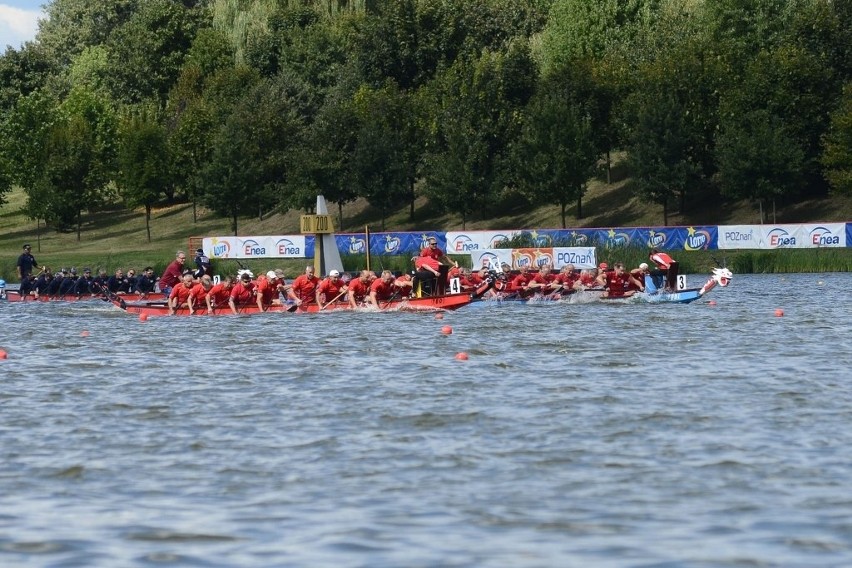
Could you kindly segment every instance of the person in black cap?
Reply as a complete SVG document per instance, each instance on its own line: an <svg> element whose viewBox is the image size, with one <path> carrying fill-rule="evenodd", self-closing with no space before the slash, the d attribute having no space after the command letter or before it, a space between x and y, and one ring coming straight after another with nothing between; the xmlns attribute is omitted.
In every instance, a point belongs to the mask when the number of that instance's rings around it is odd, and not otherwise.
<svg viewBox="0 0 852 568"><path fill-rule="evenodd" d="M38 267L38 263L31 253L31 245L27 244L24 244L22 254L18 258L16 267L18 276L21 282L29 282L29 277L32 273L34 268Z"/></svg>
<svg viewBox="0 0 852 568"><path fill-rule="evenodd" d="M203 248L196 249L196 255L194 261L197 269L193 275L195 279L199 279L205 275L211 275L210 259L204 253Z"/></svg>
<svg viewBox="0 0 852 568"><path fill-rule="evenodd" d="M76 268L73 267L69 270L63 269L65 275L59 288L59 296L62 297L73 294L76 283L78 279Z"/></svg>
<svg viewBox="0 0 852 568"><path fill-rule="evenodd" d="M73 292L79 297L91 295L98 293L97 286L94 286L95 282L90 268L83 268L83 275L75 281Z"/></svg>

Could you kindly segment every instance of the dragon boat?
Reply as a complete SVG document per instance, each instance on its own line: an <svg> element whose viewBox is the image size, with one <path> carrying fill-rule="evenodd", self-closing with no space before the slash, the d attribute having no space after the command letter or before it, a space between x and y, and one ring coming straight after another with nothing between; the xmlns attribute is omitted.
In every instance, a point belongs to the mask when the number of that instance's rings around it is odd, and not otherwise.
<svg viewBox="0 0 852 568"><path fill-rule="evenodd" d="M379 307L363 305L353 309L348 302L337 302L321 307L314 303L298 306L294 304L286 304L265 306L263 311L255 304L237 305L238 315L251 315L270 312L309 313L340 311L430 311L428 312L455 310L471 302L470 293L455 294L393 299L379 303ZM113 296L108 299L117 307L129 313L143 315L148 317L169 316L167 301L128 302L122 298ZM187 308L178 308L173 315L180 316L211 316L234 315L229 306L215 307L210 313L206 307L197 308L192 314Z"/></svg>
<svg viewBox="0 0 852 568"><path fill-rule="evenodd" d="M19 290L7 290L5 293L5 299L10 302L72 302L98 300L104 300L104 294L88 294L79 296L75 294L55 295L42 295L38 297L31 294L22 295ZM161 301L165 301L165 295L160 292L152 292L147 294L135 293L120 293L116 295L128 302Z"/></svg>

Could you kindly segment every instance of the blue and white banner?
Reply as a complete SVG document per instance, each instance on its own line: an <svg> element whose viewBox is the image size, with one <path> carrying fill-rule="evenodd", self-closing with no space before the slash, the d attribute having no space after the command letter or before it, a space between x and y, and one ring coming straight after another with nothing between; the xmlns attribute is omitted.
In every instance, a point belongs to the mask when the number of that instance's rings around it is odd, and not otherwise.
<svg viewBox="0 0 852 568"><path fill-rule="evenodd" d="M827 223L823 224L793 224L771 225L739 225L719 226L718 249L754 249L761 250L785 248L839 248L846 247L848 242L846 224L842 223Z"/></svg>
<svg viewBox="0 0 852 568"><path fill-rule="evenodd" d="M573 264L576 269L593 268L597 266L595 247L542 247L540 248L491 249L481 249L470 253L472 268L477 269L484 267L492 267L496 264L508 264L512 270L522 267L537 269L546 264L550 265L557 271L567 264Z"/></svg>
<svg viewBox="0 0 852 568"><path fill-rule="evenodd" d="M313 255L313 250L308 251L306 245L306 237L302 235L287 235L283 236L218 237L210 237L204 238L202 247L207 257L219 259L246 259L279 258L304 258Z"/></svg>

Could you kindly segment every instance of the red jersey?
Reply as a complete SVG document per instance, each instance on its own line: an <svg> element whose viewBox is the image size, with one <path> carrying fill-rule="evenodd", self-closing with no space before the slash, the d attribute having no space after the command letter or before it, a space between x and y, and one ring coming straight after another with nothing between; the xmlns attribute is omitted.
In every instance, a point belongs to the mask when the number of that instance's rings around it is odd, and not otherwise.
<svg viewBox="0 0 852 568"><path fill-rule="evenodd" d="M644 272L638 268L630 271L630 275L634 278L640 283L644 286L645 279L644 278ZM630 289L637 290L642 290L630 281L630 283Z"/></svg>
<svg viewBox="0 0 852 568"><path fill-rule="evenodd" d="M578 279L577 275L573 273L560 273L555 277L554 282L562 285L565 289L572 289L575 283Z"/></svg>
<svg viewBox="0 0 852 568"><path fill-rule="evenodd" d="M181 281L183 270L183 264L176 260L170 263L160 278L159 281L160 288L167 287L176 287Z"/></svg>
<svg viewBox="0 0 852 568"><path fill-rule="evenodd" d="M668 269L675 261L667 254L663 252L658 252L649 256L650 260L661 270Z"/></svg>
<svg viewBox="0 0 852 568"><path fill-rule="evenodd" d="M316 288L319 282L319 278L312 275L302 274L295 279L292 284L292 291L298 299L304 302L314 302Z"/></svg>
<svg viewBox="0 0 852 568"><path fill-rule="evenodd" d="M586 287L596 287L596 277L590 272L584 272L580 274L579 280L582 285Z"/></svg>
<svg viewBox="0 0 852 568"><path fill-rule="evenodd" d="M262 297L262 304L269 304L278 296L277 281L275 282L271 281L265 277L258 277L256 289L257 291L257 295Z"/></svg>
<svg viewBox="0 0 852 568"><path fill-rule="evenodd" d="M445 255L443 251L437 247L426 247L420 251L419 257L424 258L431 258L437 261L444 257Z"/></svg>
<svg viewBox="0 0 852 568"><path fill-rule="evenodd" d="M609 271L605 273L606 282L606 286L608 289L608 296L623 296L625 292L629 289L629 277L627 273L622 273L621 275L617 275L615 271Z"/></svg>
<svg viewBox="0 0 852 568"><path fill-rule="evenodd" d="M180 285L173 287L169 297L171 299L175 299L178 306L179 306L187 302L191 292L191 288L188 288L181 283Z"/></svg>
<svg viewBox="0 0 852 568"><path fill-rule="evenodd" d="M211 304L214 306L221 306L227 304L231 290L230 288L226 289L225 287L225 283L220 283L213 286L207 295L211 300Z"/></svg>
<svg viewBox="0 0 852 568"><path fill-rule="evenodd" d="M195 306L205 303L205 299L208 293L200 283L193 286L190 291L190 296L193 300Z"/></svg>
<svg viewBox="0 0 852 568"><path fill-rule="evenodd" d="M340 293L342 288L343 288L347 285L339 278L335 281L330 278L327 278L321 281L317 289L317 293L322 296L324 294L325 297L324 302L330 302L336 298Z"/></svg>
<svg viewBox="0 0 852 568"><path fill-rule="evenodd" d="M351 292L356 302L364 301L366 297L369 293L369 288L367 284L363 282L359 277L350 281L349 286L349 292Z"/></svg>
<svg viewBox="0 0 852 568"><path fill-rule="evenodd" d="M230 298L234 300L235 304L244 304L251 303L254 299L254 293L257 286L252 282L243 282L241 281L236 284L233 287L230 294Z"/></svg>
<svg viewBox="0 0 852 568"><path fill-rule="evenodd" d="M395 286L393 281L388 283L380 278L374 281L370 287L371 292L375 292L376 300L381 301L389 300L395 294Z"/></svg>
<svg viewBox="0 0 852 568"><path fill-rule="evenodd" d="M429 256L420 256L415 261L415 268L419 270L426 265L436 271L439 271L440 264L436 258Z"/></svg>
<svg viewBox="0 0 852 568"><path fill-rule="evenodd" d="M532 282L539 284L538 290L544 293L550 292L553 288L551 284L555 281L555 276L551 273L546 275L539 273L532 278Z"/></svg>

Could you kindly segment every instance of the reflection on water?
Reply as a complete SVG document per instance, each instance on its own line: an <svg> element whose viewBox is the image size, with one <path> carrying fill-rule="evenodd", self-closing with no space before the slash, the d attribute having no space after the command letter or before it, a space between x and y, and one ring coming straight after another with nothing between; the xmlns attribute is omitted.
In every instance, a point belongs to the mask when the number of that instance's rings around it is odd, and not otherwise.
<svg viewBox="0 0 852 568"><path fill-rule="evenodd" d="M691 305L571 304L460 310L437 321L432 314L372 313L273 314L203 319L157 318L142 322L103 303L0 305L1 346L10 358L0 362L0 566L528 566L725 565L842 566L852 564L852 475L850 464L852 402L847 382L852 356L847 302L852 278L847 274L736 277L731 286ZM453 359L463 350L469 361Z"/></svg>

